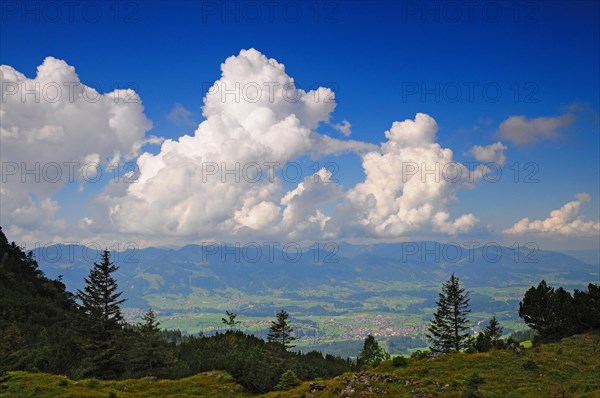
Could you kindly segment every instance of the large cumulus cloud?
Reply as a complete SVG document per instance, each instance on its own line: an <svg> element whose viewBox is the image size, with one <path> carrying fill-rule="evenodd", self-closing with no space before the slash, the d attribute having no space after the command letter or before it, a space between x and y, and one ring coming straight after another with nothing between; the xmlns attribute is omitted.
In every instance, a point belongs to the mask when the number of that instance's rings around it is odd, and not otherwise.
<svg viewBox="0 0 600 398"><path fill-rule="evenodd" d="M378 150L363 155L362 165L366 175L365 180L346 193L344 202L338 207L328 227L329 236L357 236L396 237L419 232L435 232L453 234L466 232L475 226L478 220L472 213L464 214L454 219L450 218L449 207L456 198L455 194L460 189L466 187L477 179L475 175L477 170L469 170L463 165L453 160L453 151L447 148L443 148L435 141L438 128L434 119L426 114L418 113L414 120L409 119L401 122L394 122L390 130L384 132L387 139Z"/></svg>
<svg viewBox="0 0 600 398"><path fill-rule="evenodd" d="M222 76L208 91L204 99L203 114L206 119L198 127L193 135L165 141L158 154L143 153L138 160L140 179L121 196L106 194L99 201L106 206L110 220L121 231L136 233L147 231L162 234L197 237L252 234L256 236L256 230L263 236L280 234L285 226L293 228L289 221L299 217L296 209L303 194L298 193L296 200L284 192L281 181L264 175L277 165L282 165L302 155L312 153L317 156L348 151L360 152L372 149L372 145L355 141L343 141L319 134L314 130L322 123L328 122L335 107L334 94L330 89L321 87L307 92L296 86L293 79L287 75L283 65L251 48L229 58L221 65ZM263 179L245 178L249 169L263 173ZM314 225L322 225L322 219L314 219ZM225 174L224 169L237 171L232 174ZM303 222L309 224L310 213ZM215 176L208 173L216 170Z"/></svg>
<svg viewBox="0 0 600 398"><path fill-rule="evenodd" d="M35 78L29 78L8 65L0 65L0 79L2 87L2 106L0 112L1 157L3 170L1 218L4 225L10 225L9 234L39 228L59 232L65 228L65 222L56 218L60 207L59 203L51 198L52 194L62 189L66 181L95 180L99 168L121 160L136 158L145 140L145 133L153 126L144 114L140 98L133 90L125 89L103 94L81 83L74 67L59 59L48 57L38 68ZM98 167L82 167L89 162L97 163ZM25 176L25 170L29 170L31 174Z"/></svg>
<svg viewBox="0 0 600 398"><path fill-rule="evenodd" d="M596 237L600 236L600 222L589 220L585 220L581 212L581 207L592 199L587 193L580 193L575 195L575 200L569 202L563 205L560 209L552 210L547 218L542 220L531 220L527 217L520 220L511 227L502 232L510 235L521 235L534 233L557 237Z"/></svg>

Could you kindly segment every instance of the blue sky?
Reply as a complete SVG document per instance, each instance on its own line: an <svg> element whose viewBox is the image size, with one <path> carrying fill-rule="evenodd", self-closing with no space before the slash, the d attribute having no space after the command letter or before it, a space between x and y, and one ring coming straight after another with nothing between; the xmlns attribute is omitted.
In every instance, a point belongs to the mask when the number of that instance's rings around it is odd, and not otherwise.
<svg viewBox="0 0 600 398"><path fill-rule="evenodd" d="M116 88L132 87L140 96L145 114L154 127L145 134L174 139L193 132L202 119L200 107L207 88L221 76L220 64L241 50L253 48L283 64L297 86L307 91L322 86L334 89L337 106L331 114L332 124L348 120L353 126L349 139L377 145L386 140L384 133L394 122L413 118L420 112L432 116L438 124L437 143L453 151L455 160L468 161L466 153L474 145L486 146L501 140L506 146L502 180L497 184L482 183L456 193L458 199L449 209L453 214L474 213L483 227L491 223L496 234L525 217L542 220L583 191L592 199L581 208L580 218L597 222L600 213L598 112L600 108L600 5L593 1L545 2L474 2L471 9L462 2L402 1L396 2L284 1L271 8L270 2L204 1L174 2L85 2L73 9L60 1L51 9L43 2L2 2L2 31L0 37L0 62L34 79L37 67L50 55L74 67L82 82L106 94ZM519 145L499 135L499 125L513 115L528 118L558 118L569 113L574 119L565 127L556 129L558 137ZM88 204L104 187L97 185L78 193L77 184L70 184L52 195L60 204L59 215L72 221L89 214ZM345 191L364 179L359 153L324 157L319 162L334 161L340 165L339 177ZM538 165L537 184L513 183L510 166L518 162L520 168L529 161ZM580 237L543 235L539 241L556 240L566 247L597 247L597 235L591 234L579 245ZM190 112L189 123L175 122L167 116L178 103ZM324 123L316 130L342 140L347 139ZM156 155L161 146L149 145L143 148Z"/></svg>

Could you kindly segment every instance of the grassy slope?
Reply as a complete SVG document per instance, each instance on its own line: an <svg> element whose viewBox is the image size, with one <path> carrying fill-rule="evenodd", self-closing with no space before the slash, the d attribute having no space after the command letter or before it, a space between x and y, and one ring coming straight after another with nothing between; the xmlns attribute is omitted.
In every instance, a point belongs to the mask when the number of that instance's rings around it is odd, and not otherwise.
<svg viewBox="0 0 600 398"><path fill-rule="evenodd" d="M320 397L340 397L340 393L348 387L355 390L353 397L370 396L379 396L368 391L378 391L380 396L386 391L386 396L401 397L413 397L416 392L423 392L422 397L461 397L465 389L466 379L475 372L485 379L485 383L481 386L480 390L486 398L525 397L600 397L600 333L597 332L570 337L559 342L525 350L521 355L505 350L474 354L454 354L438 360L411 360L407 368L395 368L387 361L359 377L348 374L321 383L327 387L323 392L314 395ZM271 393L267 397L301 397L303 392L308 397L308 382L285 394ZM538 366L538 370L527 370L522 367L528 360L533 360ZM386 384L383 375L388 375L397 380Z"/></svg>
<svg viewBox="0 0 600 398"><path fill-rule="evenodd" d="M173 398L196 397L216 398L227 397L249 397L250 395L243 392L243 388L236 383L230 375L224 372L215 371L199 374L188 378L177 380L155 380L148 378L117 381L102 381L91 379L72 381L63 376L17 372L9 372L8 389L0 393L1 398L19 398L23 397L40 398L105 398L110 397L127 398L166 397Z"/></svg>
<svg viewBox="0 0 600 398"><path fill-rule="evenodd" d="M314 397L340 397L343 390L354 390L352 397L382 396L384 391L386 396L397 397L413 397L418 392L422 392L421 397L460 397L464 391L467 377L475 372L486 380L480 389L485 398L528 397L600 397L600 333L596 332L570 337L560 342L527 349L520 355L506 350L475 354L454 354L435 360L411 360L407 368L394 368L389 360L375 368L360 374L348 373L331 380L319 381L326 389L315 393ZM228 374L221 372L211 372L176 381L155 381L148 379L104 382L83 380L76 383L59 376L18 372L11 372L7 390L0 397L78 397L108 397L111 390L118 398L149 397L248 397ZM264 397L311 397L307 382L290 391L269 393ZM538 365L538 369L528 370L522 366L531 359Z"/></svg>

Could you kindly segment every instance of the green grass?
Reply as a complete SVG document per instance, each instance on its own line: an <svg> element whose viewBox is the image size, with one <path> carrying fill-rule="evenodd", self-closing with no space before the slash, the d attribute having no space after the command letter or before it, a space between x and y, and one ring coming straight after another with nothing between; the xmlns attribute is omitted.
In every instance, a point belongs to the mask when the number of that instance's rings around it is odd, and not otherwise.
<svg viewBox="0 0 600 398"><path fill-rule="evenodd" d="M475 372L485 380L479 391L487 398L514 398L563 397L600 398L600 331L569 337L560 342L526 348L520 356L508 350L500 350L487 353L446 355L438 359L409 359L409 366L402 368L394 368L391 361L387 361L359 376L350 372L330 380L318 381L326 388L314 395L326 398L338 397L347 386L355 390L354 397L383 395L393 397L413 397L417 391L429 397L459 398L465 392L468 377ZM21 372L9 372L10 379L2 386L7 389L0 393L0 398L56 398L84 398L107 397L128 398L157 397L175 398L194 397L251 397L227 373L214 371L179 380L153 380L149 378L118 381L81 380L74 381L62 376ZM309 381L289 391L264 394L264 398L287 397L311 397ZM390 375L395 381L386 383L384 375Z"/></svg>
<svg viewBox="0 0 600 398"><path fill-rule="evenodd" d="M6 384L8 388L0 393L0 397L5 398L124 398L168 397L172 398L195 397L215 398L228 397L236 398L251 396L244 392L242 387L235 383L232 377L228 373L215 371L199 374L188 378L177 380L154 380L150 378L134 379L119 381L104 381L93 379L89 379L74 381L63 376L20 372L9 372L10 378Z"/></svg>

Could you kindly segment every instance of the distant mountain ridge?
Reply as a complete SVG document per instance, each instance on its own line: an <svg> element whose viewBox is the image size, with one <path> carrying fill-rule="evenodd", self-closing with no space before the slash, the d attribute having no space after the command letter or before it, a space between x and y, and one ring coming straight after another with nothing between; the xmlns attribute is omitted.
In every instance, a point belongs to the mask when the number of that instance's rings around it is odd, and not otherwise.
<svg viewBox="0 0 600 398"><path fill-rule="evenodd" d="M467 286L504 286L514 284L533 284L549 276L565 282L565 288L573 281L594 281L599 279L599 267L584 262L564 253L548 251L536 251L529 247L514 248L490 245L486 247L466 247L423 241L419 242L358 245L343 243L332 247L314 246L304 247L299 255L297 246L274 247L207 245L187 245L178 249L146 248L111 252L114 262L120 266L117 276L121 288L125 290L131 304L144 304L142 297L154 293L168 293L187 294L195 287L209 290L231 288L253 292L277 289L292 291L313 286L336 284L351 286L355 281L384 282L391 280L409 281L438 285L452 272L456 272ZM43 271L50 277L61 277L70 291L80 289L92 263L99 258L99 251L79 245L54 245L35 249L33 253Z"/></svg>

